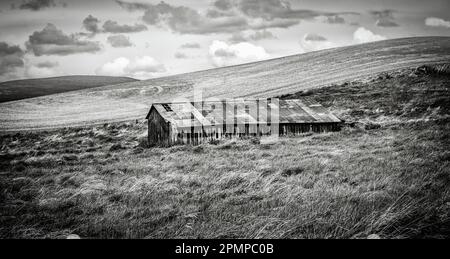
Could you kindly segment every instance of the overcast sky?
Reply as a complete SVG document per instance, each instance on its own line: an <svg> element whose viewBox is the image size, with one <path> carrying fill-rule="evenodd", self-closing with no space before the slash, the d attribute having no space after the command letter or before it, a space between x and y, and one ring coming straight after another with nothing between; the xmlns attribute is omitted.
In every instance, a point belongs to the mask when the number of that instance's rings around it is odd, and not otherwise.
<svg viewBox="0 0 450 259"><path fill-rule="evenodd" d="M168 0L164 2L153 0L21 0L12 1L0 0L0 81L19 79L79 74L96 75L128 76L140 79L145 79L284 56L335 47L393 38L417 36L450 36L450 0L231 0Z"/></svg>

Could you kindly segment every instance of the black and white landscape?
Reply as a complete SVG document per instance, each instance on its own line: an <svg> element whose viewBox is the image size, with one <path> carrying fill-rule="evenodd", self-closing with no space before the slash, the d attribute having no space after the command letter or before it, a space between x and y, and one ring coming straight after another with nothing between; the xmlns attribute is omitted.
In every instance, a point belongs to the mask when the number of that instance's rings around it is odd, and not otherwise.
<svg viewBox="0 0 450 259"><path fill-rule="evenodd" d="M450 233L450 2L446 0L341 1L321 0L177 0L161 2L150 0L24 0L0 2L0 238L278 238L384 239L399 238L448 238ZM171 104L186 100L193 107L208 100L226 101L268 99L285 104L306 103L303 116L279 112L303 130L277 134L275 139L247 132L245 128L230 135L223 131L205 134L206 119L214 119L212 111L191 112L185 119ZM149 136L160 137L161 132L149 126L146 116L155 103L162 105L156 116L171 130L167 135L194 138L194 133L181 133L180 121L199 119L204 141L158 144L151 142ZM326 116L339 119L339 130L321 128L305 130L306 120L318 121ZM279 127L273 118L266 117L269 127ZM260 130L260 109L255 122Z"/></svg>

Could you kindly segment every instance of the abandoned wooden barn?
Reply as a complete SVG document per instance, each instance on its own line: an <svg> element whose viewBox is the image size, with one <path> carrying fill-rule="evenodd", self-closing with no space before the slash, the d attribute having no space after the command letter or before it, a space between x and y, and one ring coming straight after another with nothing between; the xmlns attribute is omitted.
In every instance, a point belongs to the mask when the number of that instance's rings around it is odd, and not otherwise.
<svg viewBox="0 0 450 259"><path fill-rule="evenodd" d="M312 100L307 98L299 100L257 99L248 100L238 99L230 99L214 101L166 103L153 103L146 118L148 122L148 141L150 145L160 145L167 146L175 144L191 144L196 145L202 142L227 138L249 136L265 136L276 134L281 136L298 134L308 132L323 132L339 130L341 122L338 118L326 110L323 106Z"/></svg>

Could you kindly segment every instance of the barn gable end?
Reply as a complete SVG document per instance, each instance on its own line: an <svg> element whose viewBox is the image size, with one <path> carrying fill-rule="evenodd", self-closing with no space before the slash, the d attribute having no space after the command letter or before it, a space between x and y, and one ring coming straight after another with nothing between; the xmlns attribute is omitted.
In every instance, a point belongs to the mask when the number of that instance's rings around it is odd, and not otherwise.
<svg viewBox="0 0 450 259"><path fill-rule="evenodd" d="M158 145L167 146L171 145L169 135L170 137L170 122L164 119L154 106L152 106L146 118L148 121L148 142L150 146Z"/></svg>

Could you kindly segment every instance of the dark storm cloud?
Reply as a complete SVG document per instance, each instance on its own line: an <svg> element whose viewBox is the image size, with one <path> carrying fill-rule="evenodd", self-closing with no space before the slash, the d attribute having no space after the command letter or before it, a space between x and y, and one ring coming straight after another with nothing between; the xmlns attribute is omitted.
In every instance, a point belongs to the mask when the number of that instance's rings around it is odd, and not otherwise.
<svg viewBox="0 0 450 259"><path fill-rule="evenodd" d="M4 42L0 42L0 75L4 75L6 74L15 72L16 69L24 66L23 55L24 57L24 52L19 46L9 45L8 43Z"/></svg>
<svg viewBox="0 0 450 259"><path fill-rule="evenodd" d="M90 32L91 34L90 36L94 35L98 33L131 33L144 31L148 29L145 25L141 24L128 25L126 24L118 24L118 22L112 20L108 20L103 24L102 28L98 27L101 22L98 18L94 17L90 15L84 19L83 22L83 26L86 30Z"/></svg>
<svg viewBox="0 0 450 259"><path fill-rule="evenodd" d="M38 11L42 9L47 8L56 7L57 5L57 3L53 0L26 0L28 1L23 1L20 5L16 6L14 3L11 7L13 9L19 8L17 9L27 10ZM65 2L61 5L64 7L68 6L67 5Z"/></svg>
<svg viewBox="0 0 450 259"><path fill-rule="evenodd" d="M306 20L321 16L329 17L344 14L356 14L351 12L335 13L323 12L311 10L293 9L288 2L280 0L257 0L215 1L210 7L205 15L195 10L185 6L175 6L162 2L157 4L143 3L124 2L120 0L115 1L125 9L131 11L140 10L144 12L142 18L147 24L152 25L167 27L176 32L182 33L201 34L205 34L223 32L233 33L247 29L287 28L299 24L302 19ZM340 22L342 18L335 18L335 22Z"/></svg>
<svg viewBox="0 0 450 259"><path fill-rule="evenodd" d="M103 28L104 32L115 33L125 33L140 32L145 31L148 29L145 25L141 24L127 25L126 24L122 25L118 24L116 21L108 20L103 24Z"/></svg>
<svg viewBox="0 0 450 259"><path fill-rule="evenodd" d="M120 48L129 47L133 46L133 45L129 38L124 35L120 34L118 35L114 35L107 37L107 40L110 45L115 48Z"/></svg>
<svg viewBox="0 0 450 259"><path fill-rule="evenodd" d="M268 20L272 20L276 18L287 19L303 19L308 20L322 15L329 17L334 17L340 15L355 15L360 14L355 12L338 12L340 13L318 11L314 10L304 9L296 9L292 8L289 2L284 0L241 0L237 2L237 8L244 13L250 17L261 18Z"/></svg>
<svg viewBox="0 0 450 259"><path fill-rule="evenodd" d="M130 2L126 2L119 0L115 0L115 2L121 6L123 8L129 11L131 11L144 10L148 8L149 4L143 3Z"/></svg>
<svg viewBox="0 0 450 259"><path fill-rule="evenodd" d="M211 19L202 15L197 11L185 6L173 6L163 2L155 5L151 4L147 4L144 10L143 21L151 25L164 25L168 27L173 31L181 33L202 34L214 33L220 31L228 32L240 29L248 25L246 19L242 17L232 16L234 17L226 17L219 19ZM127 9L132 10L141 6L141 4L127 3L121 2L121 6L128 6Z"/></svg>
<svg viewBox="0 0 450 259"><path fill-rule="evenodd" d="M84 19L83 22L83 27L88 31L95 34L96 33L97 33L100 31L99 26L100 20L96 18L91 15L90 15Z"/></svg>
<svg viewBox="0 0 450 259"><path fill-rule="evenodd" d="M161 23L166 22L169 27L176 31L185 32L196 30L195 28L203 27L202 24L203 17L196 11L187 7L182 6L178 7L167 4L163 2L158 3L160 4L154 5L149 4L144 13L143 20L147 23L153 25Z"/></svg>
<svg viewBox="0 0 450 259"><path fill-rule="evenodd" d="M100 44L97 42L84 40L80 40L78 36L73 34L69 35L58 29L52 24L48 24L43 30L39 31L35 31L29 38L28 42L26 42L27 49L33 53L37 56L48 55L67 55L79 53L93 53L97 52L101 50Z"/></svg>
<svg viewBox="0 0 450 259"><path fill-rule="evenodd" d="M291 8L290 3L285 1L279 0L242 0L237 2L237 8L241 11L248 16L256 18L262 18L266 20L272 20L276 18L311 18L319 15L319 13L315 11L309 10L295 10Z"/></svg>

